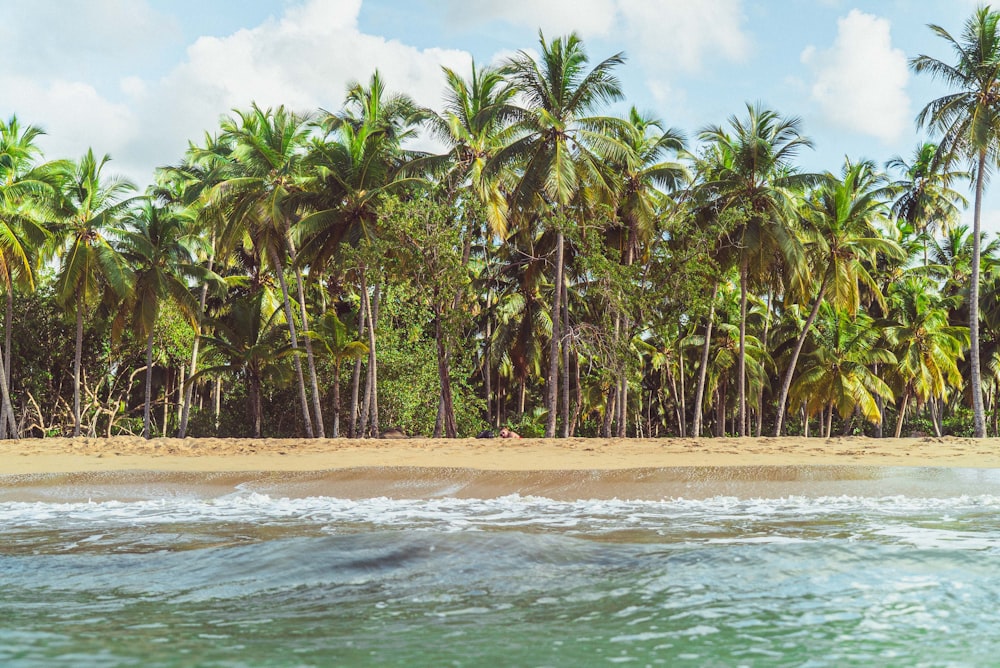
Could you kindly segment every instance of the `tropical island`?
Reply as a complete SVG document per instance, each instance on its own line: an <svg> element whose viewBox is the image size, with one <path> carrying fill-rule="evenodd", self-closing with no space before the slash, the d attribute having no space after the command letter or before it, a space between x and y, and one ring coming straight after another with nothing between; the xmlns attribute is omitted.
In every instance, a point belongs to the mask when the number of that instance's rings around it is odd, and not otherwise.
<svg viewBox="0 0 1000 668"><path fill-rule="evenodd" d="M0 274L7 299L0 362L0 437L366 438L393 428L408 436L468 438L507 427L526 437L628 439L783 436L997 437L1000 416L1000 244L980 234L981 200L1000 148L1000 101L995 99L1000 59L1000 14L984 7L969 18L961 36L931 28L955 49L953 63L917 55L911 69L948 85L947 96L926 102L916 122L934 138L884 165L854 156L820 174L801 170L795 160L812 145L799 119L753 101L724 121L683 132L636 108L617 116L606 110L625 101L617 73L626 65L623 53L594 60L576 35L547 39L497 65L443 73L445 100L440 111L421 108L376 74L349 86L341 109L300 112L281 107L236 109L157 175L145 194L112 174L108 157L92 150L78 160L50 159L37 148L41 129L14 117L0 123ZM440 152L412 150L417 136L434 137ZM958 222L969 205L975 210L972 230Z"/></svg>

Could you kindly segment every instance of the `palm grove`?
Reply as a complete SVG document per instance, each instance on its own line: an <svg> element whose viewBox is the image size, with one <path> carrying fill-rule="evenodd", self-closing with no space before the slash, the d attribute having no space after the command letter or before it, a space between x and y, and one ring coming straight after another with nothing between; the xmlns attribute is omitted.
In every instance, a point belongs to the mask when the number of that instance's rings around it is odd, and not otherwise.
<svg viewBox="0 0 1000 668"><path fill-rule="evenodd" d="M172 166L161 168L146 194L108 173L108 158L89 152L78 161L45 160L36 146L40 130L13 117L0 125L0 277L7 297L0 371L0 436L80 434L365 437L394 425L414 434L455 437L506 424L529 436L661 436L866 433L997 434L1000 417L1000 249L979 232L982 195L1000 149L1000 15L984 7L968 19L960 36L930 26L953 50L953 62L918 55L910 67L942 80L949 92L926 105L917 121L937 139L883 165L852 158L827 173L805 173L795 162L812 144L798 120L756 103L690 137L633 108L625 116L601 115L624 98L617 75L625 60L621 54L593 62L576 35L540 41L537 58L523 51L499 66L444 72L446 98L440 113L420 108L375 75L350 86L341 109L301 115L284 108L235 110ZM431 133L446 150L436 155L407 149L419 133ZM957 224L967 192L974 208L974 229Z"/></svg>

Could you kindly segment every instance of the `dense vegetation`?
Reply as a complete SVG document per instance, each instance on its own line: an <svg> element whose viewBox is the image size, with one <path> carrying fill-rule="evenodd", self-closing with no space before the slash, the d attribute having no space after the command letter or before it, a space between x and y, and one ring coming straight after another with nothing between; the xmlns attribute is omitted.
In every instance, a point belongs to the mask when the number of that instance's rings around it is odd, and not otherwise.
<svg viewBox="0 0 1000 668"><path fill-rule="evenodd" d="M172 166L160 169L146 194L109 175L107 157L46 161L36 146L40 130L13 118L0 124L0 278L7 297L1 372L0 435L368 436L392 426L417 434L455 437L506 424L526 435L643 436L868 433L996 434L1000 423L1000 248L979 234L982 193L1000 150L1000 13L977 10L959 37L931 28L954 47L955 63L919 56L910 65L947 83L949 94L928 104L917 120L938 139L884 165L852 158L824 173L805 173L795 161L811 144L799 120L757 104L690 137L634 109L624 116L599 115L623 97L617 76L623 55L592 62L576 35L540 42L538 57L521 52L499 67L444 72L446 101L438 114L389 91L379 74L350 86L341 110L300 115L284 108L235 110ZM418 133L431 133L447 149L439 156L406 149ZM957 223L969 190L975 207L972 231Z"/></svg>

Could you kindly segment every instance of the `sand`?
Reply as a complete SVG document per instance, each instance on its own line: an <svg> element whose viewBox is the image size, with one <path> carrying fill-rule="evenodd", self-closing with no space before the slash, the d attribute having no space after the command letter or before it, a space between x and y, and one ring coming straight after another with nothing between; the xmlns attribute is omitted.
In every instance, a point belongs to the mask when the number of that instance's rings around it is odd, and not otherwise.
<svg viewBox="0 0 1000 668"><path fill-rule="evenodd" d="M89 438L26 439L0 442L0 475L133 471L172 472L299 472L391 467L433 469L467 469L483 471L616 471L673 467L831 466L1000 468L1000 439L937 438L873 439L858 437L833 438L663 439L413 439L385 440L313 439L143 439L135 437L118 437L109 439Z"/></svg>

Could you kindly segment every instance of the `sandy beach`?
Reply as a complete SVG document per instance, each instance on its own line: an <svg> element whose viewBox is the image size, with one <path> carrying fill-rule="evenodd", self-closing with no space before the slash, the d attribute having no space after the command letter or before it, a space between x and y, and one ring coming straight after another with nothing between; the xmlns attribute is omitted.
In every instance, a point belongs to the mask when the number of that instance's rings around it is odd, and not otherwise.
<svg viewBox="0 0 1000 668"><path fill-rule="evenodd" d="M133 471L174 472L298 472L369 468L471 469L485 471L605 471L683 467L836 466L1000 468L1000 439L937 438L881 439L862 438L638 439L404 439L158 439L146 440L136 437L118 437L109 439L87 438L24 439L0 444L0 475Z"/></svg>

